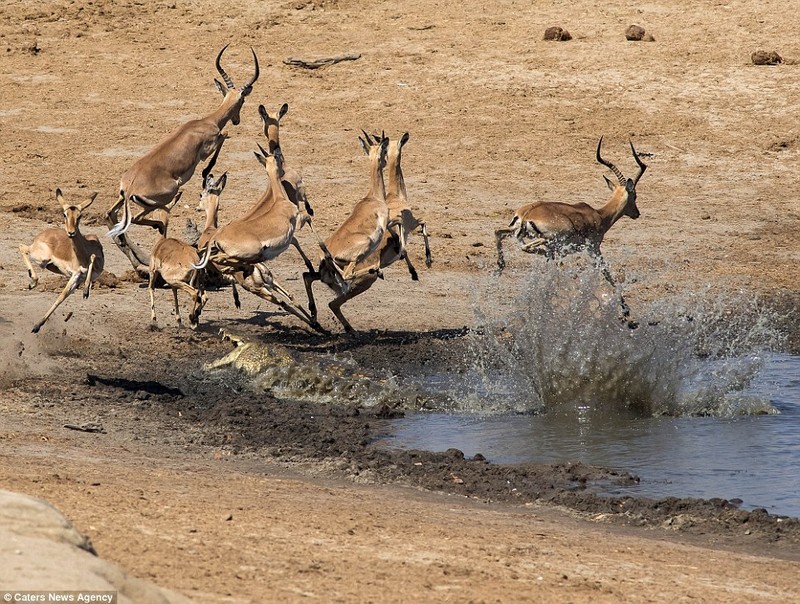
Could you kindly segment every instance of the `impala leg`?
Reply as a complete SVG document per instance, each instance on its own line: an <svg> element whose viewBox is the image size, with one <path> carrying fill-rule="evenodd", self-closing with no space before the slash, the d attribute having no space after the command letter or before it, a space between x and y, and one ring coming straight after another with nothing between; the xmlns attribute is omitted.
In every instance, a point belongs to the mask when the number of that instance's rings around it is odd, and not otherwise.
<svg viewBox="0 0 800 604"><path fill-rule="evenodd" d="M190 328L195 329L197 326L199 318L199 313L198 308L200 305L200 301L201 293L199 289L183 282L179 282L173 285L173 290L175 306L175 312L178 319L178 324L182 326L182 321L179 314L178 293L179 289L187 294L192 301L192 309L189 318L189 322Z"/></svg>
<svg viewBox="0 0 800 604"><path fill-rule="evenodd" d="M316 271L311 271L303 273L303 278L308 300L309 313L312 319L316 322L317 320L317 309L313 293L312 285L316 281L321 279L320 273Z"/></svg>
<svg viewBox="0 0 800 604"><path fill-rule="evenodd" d="M417 272L415 268L412 263L407 253L404 258L409 272L412 280L417 282L419 279Z"/></svg>
<svg viewBox="0 0 800 604"><path fill-rule="evenodd" d="M151 321L151 326L155 326L157 322L155 310L155 299L154 294L157 272L151 267L149 272L148 283L148 290L150 299Z"/></svg>
<svg viewBox="0 0 800 604"><path fill-rule="evenodd" d="M236 277L242 287L261 298L270 302L278 306L288 313L294 316L318 331L323 331L315 319L310 316L307 311L295 305L293 300L290 295L286 292L286 299L282 299L274 294L275 289L279 292L285 292L279 285L275 288L275 283L270 272L262 265L255 265L252 272L246 276L242 273L236 273Z"/></svg>
<svg viewBox="0 0 800 604"><path fill-rule="evenodd" d="M306 266L309 271L313 271L314 267L307 255L303 251L297 239L293 236L291 243L297 250L301 256Z"/></svg>
<svg viewBox="0 0 800 604"><path fill-rule="evenodd" d="M340 287L344 288L348 287L345 279L343 270L335 261L328 248L316 232L310 219L307 221L309 228L316 239L323 253L324 258L329 264L332 269L336 279ZM313 271L313 266L311 270Z"/></svg>
<svg viewBox="0 0 800 604"><path fill-rule="evenodd" d="M424 242L426 259L426 265L429 269L432 264L432 257L429 242L429 238L425 222L419 222Z"/></svg>
<svg viewBox="0 0 800 604"><path fill-rule="evenodd" d="M77 289L79 281L83 273L81 270L77 271L71 276L66 285L54 303L41 320L33 327L32 332L37 334L44 324L55 311L62 302Z"/></svg>
<svg viewBox="0 0 800 604"><path fill-rule="evenodd" d="M205 271L194 271L190 283L194 287L196 291L193 301L192 311L190 317L190 326L197 327L199 323L199 318L207 302L208 298L205 289Z"/></svg>
<svg viewBox="0 0 800 604"><path fill-rule="evenodd" d="M405 223L400 219L395 219L387 224L386 230L390 233L391 238L395 241L398 257L405 257L406 253L406 242L407 238L405 230ZM394 232L394 227L399 227L399 233Z"/></svg>
<svg viewBox="0 0 800 604"><path fill-rule="evenodd" d="M19 248L23 260L27 268L29 279L28 289L33 289L38 285L39 278L30 259L30 246L20 243Z"/></svg>
<svg viewBox="0 0 800 604"><path fill-rule="evenodd" d="M502 246L503 240L515 233L515 229L511 228L504 228L495 230L497 257L497 275L501 274L506 265ZM427 252L427 244L426 246L426 254Z"/></svg>
<svg viewBox="0 0 800 604"><path fill-rule="evenodd" d="M617 293L617 285L603 256L598 253L596 257L598 265L603 276L612 287L613 291ZM631 327L637 327L638 325L637 321L630 320L630 309L624 299L624 297L620 291L619 294L619 299L622 315L622 319L628 321L628 325Z"/></svg>
<svg viewBox="0 0 800 604"><path fill-rule="evenodd" d="M89 297L90 292L93 281L92 278L96 257L95 253L90 256L90 260L84 283L83 298L86 299Z"/></svg>
<svg viewBox="0 0 800 604"><path fill-rule="evenodd" d="M526 253L535 254L546 253L547 238L539 237L527 243L521 247L521 250Z"/></svg>
<svg viewBox="0 0 800 604"><path fill-rule="evenodd" d="M235 308L239 309L241 308L241 304L237 288L235 283L233 283L232 286L232 293L234 301Z"/></svg>
<svg viewBox="0 0 800 604"><path fill-rule="evenodd" d="M346 332L350 333L354 331L352 327L341 312L341 307L345 302L366 291L376 282L378 276L374 275L367 275L353 283L349 291L339 296L329 303L330 309L342 325Z"/></svg>
<svg viewBox="0 0 800 604"><path fill-rule="evenodd" d="M178 289L175 285L171 287L172 290L174 306L174 312L178 326L182 326L182 319L180 315L178 295Z"/></svg>

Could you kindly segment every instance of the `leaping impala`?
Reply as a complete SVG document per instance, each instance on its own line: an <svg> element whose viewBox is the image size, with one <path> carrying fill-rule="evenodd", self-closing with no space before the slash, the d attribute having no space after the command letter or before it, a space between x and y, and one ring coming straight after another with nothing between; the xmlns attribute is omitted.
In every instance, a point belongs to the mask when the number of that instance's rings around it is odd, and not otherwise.
<svg viewBox="0 0 800 604"><path fill-rule="evenodd" d="M301 248L294 233L309 221L307 214L300 212L296 205L290 201L281 182L282 173L282 155L279 146L272 154L259 146L261 153L255 152L256 156L267 172L269 187L257 204L247 213L246 218L235 220L217 229L206 245L201 262L195 268L204 269L210 261L225 275L229 276L248 291L279 306L315 329L320 329L318 323L301 307L296 305L291 295L275 280L264 262L276 258L291 245L297 248L308 268L313 271L313 266Z"/></svg>
<svg viewBox="0 0 800 604"><path fill-rule="evenodd" d="M600 256L600 246L608 230L624 215L636 220L641 215L636 204L637 197L636 186L647 167L641 160L631 141L630 146L634 159L640 168L634 179L626 179L620 170L612 163L602 158L601 154L602 136L597 145L596 159L599 163L609 168L616 177L619 184L615 184L604 175L604 179L612 193L608 201L598 209L582 202L574 204L559 202L535 202L524 205L517 210L508 228L499 229L495 231L498 256L498 268L501 272L505 266L502 245L503 240L512 235L524 244L521 249L528 253L545 254L549 259L585 248L595 256Z"/></svg>
<svg viewBox="0 0 800 604"><path fill-rule="evenodd" d="M386 201L389 213L389 223L397 223L400 232L395 234L394 227L387 228L380 250L380 268L386 268L401 258L405 260L412 280L418 280L418 275L408 256L407 245L409 235L418 228L421 230L425 246L426 266L430 268L432 261L426 224L414 216L409 204L401 165L402 149L409 139L409 135L406 131L397 141L390 141L387 153L387 166L386 170L388 179L386 190Z"/></svg>
<svg viewBox="0 0 800 604"><path fill-rule="evenodd" d="M284 174L282 182L290 200L299 207L302 202L308 215L314 217L313 209L308 201L302 177L298 171L290 167L284 166ZM263 104L259 106L258 110L263 123L264 136L268 138L268 151L273 154L275 149L280 147L280 121L288 111L288 104L284 103L274 116L269 114Z"/></svg>
<svg viewBox="0 0 800 604"><path fill-rule="evenodd" d="M135 267L149 262L141 250L129 243L124 235L131 224L141 224L158 228L160 220L147 219L147 215L167 206L176 196L179 190L192 176L198 164L219 150L228 134L224 129L229 121L234 125L239 125L241 108L259 75L259 66L255 51L251 48L255 67L253 77L238 90L219 62L228 45L219 52L216 61L216 67L226 86L214 79L216 86L223 96L222 103L215 111L203 118L192 120L181 126L134 164L121 178L118 201L108 210L107 219L112 228L108 232ZM122 219L118 221L118 211L123 210Z"/></svg>
<svg viewBox="0 0 800 604"><path fill-rule="evenodd" d="M30 278L29 290L37 286L39 278L35 270L34 265L68 277L68 282L54 303L41 320L33 327L32 332L36 334L64 300L75 291L82 282L84 283L83 297L88 298L93 281L99 277L103 270L104 256L102 245L96 235L83 235L80 231L80 219L83 211L93 203L97 193L93 193L86 202L76 205L69 204L64 199L60 189L56 189L56 198L63 209L65 221L64 228L49 228L37 235L30 246L21 244L19 248Z"/></svg>
<svg viewBox="0 0 800 604"><path fill-rule="evenodd" d="M186 242L166 236L169 214L161 232L160 237L154 246L150 258L148 287L150 299L151 325L156 327L155 298L154 294L156 281L159 274L173 292L174 310L178 325L182 325L178 297L178 290L183 291L189 295L192 303L189 319L190 328L195 329L198 324L200 314L206 302L207 298L204 287L204 273L194 268L195 264L199 263L199 257L196 249Z"/></svg>
<svg viewBox="0 0 800 604"><path fill-rule="evenodd" d="M624 215L636 220L641 215L636 204L637 198L636 187L647 167L640 158L631 141L630 147L639 171L633 179L626 178L613 163L601 157L602 136L598 143L596 154L597 161L611 170L617 180L617 185L603 175L612 194L608 201L598 209L584 203L571 204L559 202L534 202L523 206L516 211L508 228L495 230L498 259L498 274L505 268L502 244L503 240L512 235L523 243L521 249L528 253L542 254L551 259L584 249L588 251L600 264L605 278L614 286L613 279L601 253L600 246L608 230ZM623 314L629 315L627 307L622 299Z"/></svg>
<svg viewBox="0 0 800 604"><path fill-rule="evenodd" d="M389 142L386 137L371 137L363 130L364 138L359 137L360 144L369 157L370 185L367 195L358 202L348 218L322 245L324 255L317 271L311 270L303 274L311 315L316 321L317 311L312 289L313 281L322 280L338 295L328 306L348 333L354 330L342 314L341 307L346 301L367 290L380 274L380 251L389 222L389 211L386 201L386 192L383 174Z"/></svg>

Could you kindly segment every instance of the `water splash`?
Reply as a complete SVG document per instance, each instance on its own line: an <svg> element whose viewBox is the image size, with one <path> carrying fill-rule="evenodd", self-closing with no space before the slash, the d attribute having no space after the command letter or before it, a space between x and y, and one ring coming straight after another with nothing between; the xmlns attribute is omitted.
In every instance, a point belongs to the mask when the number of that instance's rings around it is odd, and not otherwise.
<svg viewBox="0 0 800 604"><path fill-rule="evenodd" d="M748 394L747 389L762 366L764 352L780 347L782 337L773 326L778 323L756 298L744 292L722 293L707 291L686 294L633 310L639 329L630 329L621 318L620 291L615 291L586 257L560 263L540 262L517 284L518 292L509 305L499 304L488 295L478 306L478 332L472 352L480 398L466 402L462 408L480 411L539 413L659 415L718 415L727 416L777 412L766 398Z"/></svg>

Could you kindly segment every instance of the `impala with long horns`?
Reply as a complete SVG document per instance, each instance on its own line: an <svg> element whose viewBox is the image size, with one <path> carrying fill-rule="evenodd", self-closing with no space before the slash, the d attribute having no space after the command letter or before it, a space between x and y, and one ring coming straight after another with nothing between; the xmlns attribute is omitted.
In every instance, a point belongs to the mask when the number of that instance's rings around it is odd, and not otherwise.
<svg viewBox="0 0 800 604"><path fill-rule="evenodd" d="M255 52L251 47L254 63L254 74L241 88L236 89L232 80L221 66L221 58L228 46L226 44L216 57L216 67L225 84L214 79L216 86L223 96L222 103L215 111L203 118L190 121L181 126L134 164L121 178L118 201L108 210L107 219L112 227L108 233L136 267L149 262L139 250L133 251L123 236L131 224L140 224L158 228L162 220L146 218L149 214L164 208L173 201L182 185L190 180L198 164L219 150L227 135L224 129L228 122L239 125L241 107L259 76L259 63ZM117 222L119 209L122 209L122 218Z"/></svg>
<svg viewBox="0 0 800 604"><path fill-rule="evenodd" d="M636 187L647 167L640 158L631 142L630 147L639 170L634 179L626 178L614 164L601 157L602 136L597 145L596 160L611 170L617 180L617 185L604 175L607 185L612 192L609 200L601 207L595 208L585 203L535 202L524 205L516 211L509 227L495 230L498 259L498 270L502 271L505 266L502 244L504 239L513 235L523 244L521 249L528 253L543 254L550 258L584 249L596 256L600 256L600 246L608 230L624 215L636 220L641 215L636 204L637 198Z"/></svg>

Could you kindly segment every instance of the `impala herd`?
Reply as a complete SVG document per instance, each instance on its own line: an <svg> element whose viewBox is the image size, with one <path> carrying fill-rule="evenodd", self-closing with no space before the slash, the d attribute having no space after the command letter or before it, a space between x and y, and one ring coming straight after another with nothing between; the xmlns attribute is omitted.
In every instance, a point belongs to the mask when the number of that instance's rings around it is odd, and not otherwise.
<svg viewBox="0 0 800 604"><path fill-rule="evenodd" d="M329 307L347 333L354 330L341 311L342 304L368 290L391 264L404 259L413 281L419 278L406 250L411 232L420 230L424 239L426 267L432 264L426 224L414 215L408 201L401 163L402 151L409 139L408 132L397 139L363 133L359 140L369 162L369 189L338 228L323 241L313 230L311 209L300 173L287 165L280 146L280 122L289 109L284 103L273 116L263 106L258 106L267 148L259 144L255 156L266 172L267 188L259 200L243 215L219 227L218 214L220 199L227 182L227 172L216 178L212 172L227 136L226 125L239 125L241 108L259 76L258 58L253 50L254 74L239 90L220 64L227 45L217 55L215 66L224 83L213 80L224 98L218 108L208 116L185 123L136 162L121 177L118 200L107 212L108 234L138 272L147 273L152 325L156 325L154 290L159 276L172 289L176 320L181 323L177 291L187 292L191 300L190 327L195 328L207 299L207 282L231 285L236 307L240 307L237 286L274 304L320 333L325 331L318 321L312 284L321 280L335 293ZM584 203L532 202L517 209L509 226L495 231L499 275L505 267L503 240L513 235L520 243L523 251L553 259L584 249L597 259L607 281L614 282L599 250L605 234L620 217L638 218L636 186L646 167L631 143L631 151L639 169L634 179L626 178L614 164L601 157L602 136L597 147L596 160L614 173L616 183L606 178L612 197L598 209ZM67 203L58 189L55 195L64 210L65 228L49 228L38 234L30 245L19 245L30 278L29 289L38 285L37 267L65 275L69 280L55 302L32 330L36 334L59 305L83 283L83 297L88 297L93 282L103 272L104 252L97 236L80 234L80 215L94 200L96 193L80 205ZM207 217L196 245L167 236L170 212L199 165L206 161L199 208ZM297 250L307 269L303 274L308 306L302 307L275 278L267 265L291 246ZM161 234L149 254L129 239L127 232L132 224L154 227ZM320 246L316 265L301 247L295 234L307 224ZM624 301L620 300L625 318L629 313Z"/></svg>

